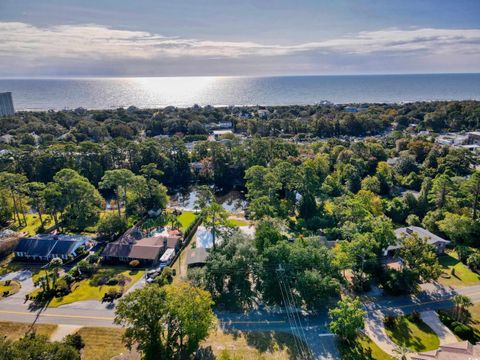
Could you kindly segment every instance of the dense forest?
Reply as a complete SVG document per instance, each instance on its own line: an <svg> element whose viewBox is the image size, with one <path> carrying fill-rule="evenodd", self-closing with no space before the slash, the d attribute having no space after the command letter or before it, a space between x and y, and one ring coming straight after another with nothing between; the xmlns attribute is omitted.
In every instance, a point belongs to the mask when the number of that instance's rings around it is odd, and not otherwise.
<svg viewBox="0 0 480 360"><path fill-rule="evenodd" d="M0 120L3 143L0 152L0 221L5 225L12 219L22 222L20 209L30 206L49 214L68 228L81 230L98 222L104 191L113 191L126 206L126 217L140 218L151 208L164 208L168 200L167 189L194 183L209 185L221 190L236 185L245 189L247 201L246 216L257 224L254 240L237 233L230 234L210 255L206 268L191 274L193 284L209 289L218 304L248 306L253 299L261 298L269 304L281 301L276 269L280 263L299 301L313 309L325 298L336 294L348 279L357 292L367 289L374 280L390 292L411 291L421 282L437 278L440 271L430 246L420 240L405 242L401 251L405 264L401 271L382 268L381 260L382 250L396 242L393 229L407 225L418 225L451 241L465 263L474 269L480 268L479 244L480 224L478 217L480 194L480 174L476 169L478 157L466 149L435 144L435 132L472 130L479 128L480 102L451 102L417 103L401 105L301 106L262 108L204 108L145 110L133 108L108 111L91 111L83 110L37 113L20 113L15 117ZM216 139L207 138L213 128L227 127L231 124L233 131ZM337 241L333 249L325 246L328 241Z"/></svg>

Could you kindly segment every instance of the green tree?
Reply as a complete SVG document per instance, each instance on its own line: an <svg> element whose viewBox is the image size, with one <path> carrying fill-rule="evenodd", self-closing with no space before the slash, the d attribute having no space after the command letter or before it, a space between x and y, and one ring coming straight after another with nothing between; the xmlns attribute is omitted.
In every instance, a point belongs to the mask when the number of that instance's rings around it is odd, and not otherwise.
<svg viewBox="0 0 480 360"><path fill-rule="evenodd" d="M25 189L25 185L27 182L26 176L19 174L15 174L7 172L0 172L0 188L6 189L10 194L11 198L13 202L14 212L16 219L20 227L26 226L27 224L24 205L22 200Z"/></svg>
<svg viewBox="0 0 480 360"><path fill-rule="evenodd" d="M132 185L135 176L130 170L126 169L117 169L113 170L107 170L102 178L101 182L99 184L100 189L113 189L115 193L116 197L118 214L121 216L121 201L127 206L127 191Z"/></svg>
<svg viewBox="0 0 480 360"><path fill-rule="evenodd" d="M80 360L80 354L74 347L64 342L49 342L47 337L33 334L29 334L16 341L11 341L4 338L0 339L0 359L5 360Z"/></svg>
<svg viewBox="0 0 480 360"><path fill-rule="evenodd" d="M11 220L14 215L14 211L13 202L9 192L8 191L4 189L0 189L0 224L2 225L6 225Z"/></svg>
<svg viewBox="0 0 480 360"><path fill-rule="evenodd" d="M125 218L116 214L111 214L100 219L98 226L97 231L100 237L112 240L116 238L125 232L128 228L128 223Z"/></svg>
<svg viewBox="0 0 480 360"><path fill-rule="evenodd" d="M44 223L43 214L45 210L45 204L44 193L46 186L44 183L38 182L32 182L27 184L28 192L34 207L37 212L38 213L42 228L44 227Z"/></svg>
<svg viewBox="0 0 480 360"><path fill-rule="evenodd" d="M216 200L212 192L207 188L202 188L202 192L199 195L196 202L196 208L200 209L200 213L203 218L203 223L208 230L212 233L213 249L217 248L216 247L216 238L218 233L220 229L225 230L223 229L229 228L228 219L229 214Z"/></svg>
<svg viewBox="0 0 480 360"><path fill-rule="evenodd" d="M399 253L400 256L403 260L405 266L412 275L412 279L418 284L422 281L426 282L437 279L442 272L441 266L438 262L437 256L432 245L428 244L426 239L420 237L415 233L403 237L401 241L402 246Z"/></svg>
<svg viewBox="0 0 480 360"><path fill-rule="evenodd" d="M477 250L476 250L471 253L468 256L466 260L467 265L473 270L478 272L480 269L480 252Z"/></svg>
<svg viewBox="0 0 480 360"><path fill-rule="evenodd" d="M470 202L472 210L472 214L473 220L477 220L478 216L478 210L480 199L480 172L476 170L472 175L467 182L467 197Z"/></svg>
<svg viewBox="0 0 480 360"><path fill-rule="evenodd" d="M215 321L215 317L211 308L213 303L208 292L191 286L185 283L179 283L174 286L168 285L161 287L154 285L136 290L128 294L119 301L116 310L115 323L126 327L124 338L126 345L130 348L135 344L146 360L152 360L162 358L173 358L186 359L195 351L200 341L207 336Z"/></svg>
<svg viewBox="0 0 480 360"><path fill-rule="evenodd" d="M450 200L450 194L453 188L453 183L449 175L443 174L438 176L433 180L432 187L428 196L430 202L435 205L438 209L442 209L446 207Z"/></svg>
<svg viewBox="0 0 480 360"><path fill-rule="evenodd" d="M76 171L69 169L63 169L56 174L53 179L61 195L60 202L63 198L63 204L62 221L66 228L77 230L83 230L88 227L96 225L98 221L102 203L103 200L98 191L86 178L80 175Z"/></svg>
<svg viewBox="0 0 480 360"><path fill-rule="evenodd" d="M469 216L463 215L447 212L443 220L437 221L438 228L444 233L452 240L456 243L467 243L472 240L473 230L475 224L473 220Z"/></svg>
<svg viewBox="0 0 480 360"><path fill-rule="evenodd" d="M51 182L47 184L42 194L45 204L45 209L48 214L54 218L55 228L58 228L60 224L58 215L65 209L66 203L61 191L60 186L56 183Z"/></svg>
<svg viewBox="0 0 480 360"><path fill-rule="evenodd" d="M229 307L245 307L251 305L254 294L253 286L256 281L258 271L257 267L258 261L256 248L253 246L253 240L238 231L231 236L227 237L207 259L205 268L207 288L213 295L217 303L219 302Z"/></svg>
<svg viewBox="0 0 480 360"><path fill-rule="evenodd" d="M364 328L364 318L366 314L362 308L360 300L357 298L352 298L348 296L338 302L336 307L330 310L329 313L331 320L329 327L332 332L340 337L344 341L350 342L355 339L359 331Z"/></svg>
<svg viewBox="0 0 480 360"><path fill-rule="evenodd" d="M467 318L466 314L469 307L473 306L473 304L471 300L468 296L458 294L452 297L452 301L454 304L454 314L456 321L464 322Z"/></svg>
<svg viewBox="0 0 480 360"><path fill-rule="evenodd" d="M266 302L278 304L283 301L280 281L292 289L292 295L296 300L310 308L315 308L319 306L328 298L336 294L339 288L341 276L333 260L332 254L319 237L310 237L302 239L298 239L292 243L283 240L265 249L263 254L260 272L260 288Z"/></svg>
<svg viewBox="0 0 480 360"><path fill-rule="evenodd" d="M259 254L263 253L265 249L277 243L282 240L286 240L285 236L280 233L279 229L281 226L278 221L276 221L272 218L265 218L257 224L255 234L255 246Z"/></svg>

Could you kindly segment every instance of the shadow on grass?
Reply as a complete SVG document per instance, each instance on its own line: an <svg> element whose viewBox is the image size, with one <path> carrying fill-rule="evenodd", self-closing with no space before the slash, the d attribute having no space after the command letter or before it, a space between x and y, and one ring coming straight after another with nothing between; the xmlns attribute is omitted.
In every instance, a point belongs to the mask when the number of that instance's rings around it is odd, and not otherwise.
<svg viewBox="0 0 480 360"><path fill-rule="evenodd" d="M262 332L242 332L235 330L229 330L228 334L232 335L234 339L238 339L239 337L243 336L249 346L254 348L261 353L265 353L268 352L273 353L285 350L288 355L289 359L294 360L302 358L305 359L305 354L308 359L312 359L308 345L304 342L293 335L285 332L268 331ZM300 346L304 350L303 357L299 350ZM308 355L304 353L308 351ZM299 346L296 346L298 341Z"/></svg>
<svg viewBox="0 0 480 360"><path fill-rule="evenodd" d="M394 320L394 324L386 325L387 334L391 337L393 341L399 345L402 345L414 351L424 351L429 350L425 345L423 339L413 334L410 323L416 325L420 331L428 335L435 335L433 331L422 321L411 318L399 317Z"/></svg>
<svg viewBox="0 0 480 360"><path fill-rule="evenodd" d="M377 360L373 357L371 348L365 349L361 344L356 341L353 341L349 343L342 341L338 341L338 347L342 357L342 360Z"/></svg>

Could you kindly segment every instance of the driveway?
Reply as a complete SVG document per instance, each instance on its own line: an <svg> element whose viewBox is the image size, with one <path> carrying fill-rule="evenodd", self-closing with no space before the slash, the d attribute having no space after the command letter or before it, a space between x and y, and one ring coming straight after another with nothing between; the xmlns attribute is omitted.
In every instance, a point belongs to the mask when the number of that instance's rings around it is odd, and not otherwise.
<svg viewBox="0 0 480 360"><path fill-rule="evenodd" d="M32 272L28 270L23 270L21 271L13 272L0 277L0 281L4 281L8 280L17 281L20 283L21 287L19 291L15 294L8 297L0 301L10 303L23 303L26 295L34 290L34 285L32 279Z"/></svg>
<svg viewBox="0 0 480 360"><path fill-rule="evenodd" d="M386 353L390 355L394 356L396 355L394 351L398 346L389 338L386 332L384 324L384 315L381 311L377 310L372 312L367 313L367 316L365 320L365 333Z"/></svg>
<svg viewBox="0 0 480 360"><path fill-rule="evenodd" d="M421 318L438 336L440 341L440 345L445 345L454 343L458 342L456 336L440 321L439 316L436 311L425 311L420 313Z"/></svg>

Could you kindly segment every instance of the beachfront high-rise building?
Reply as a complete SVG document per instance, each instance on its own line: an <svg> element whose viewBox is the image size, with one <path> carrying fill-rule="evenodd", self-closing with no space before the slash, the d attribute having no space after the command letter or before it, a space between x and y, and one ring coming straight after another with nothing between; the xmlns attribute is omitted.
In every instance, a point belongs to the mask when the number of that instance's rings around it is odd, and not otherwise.
<svg viewBox="0 0 480 360"><path fill-rule="evenodd" d="M5 93L0 93L0 116L12 116L16 113L15 112L13 104L12 93L10 92L3 92Z"/></svg>

